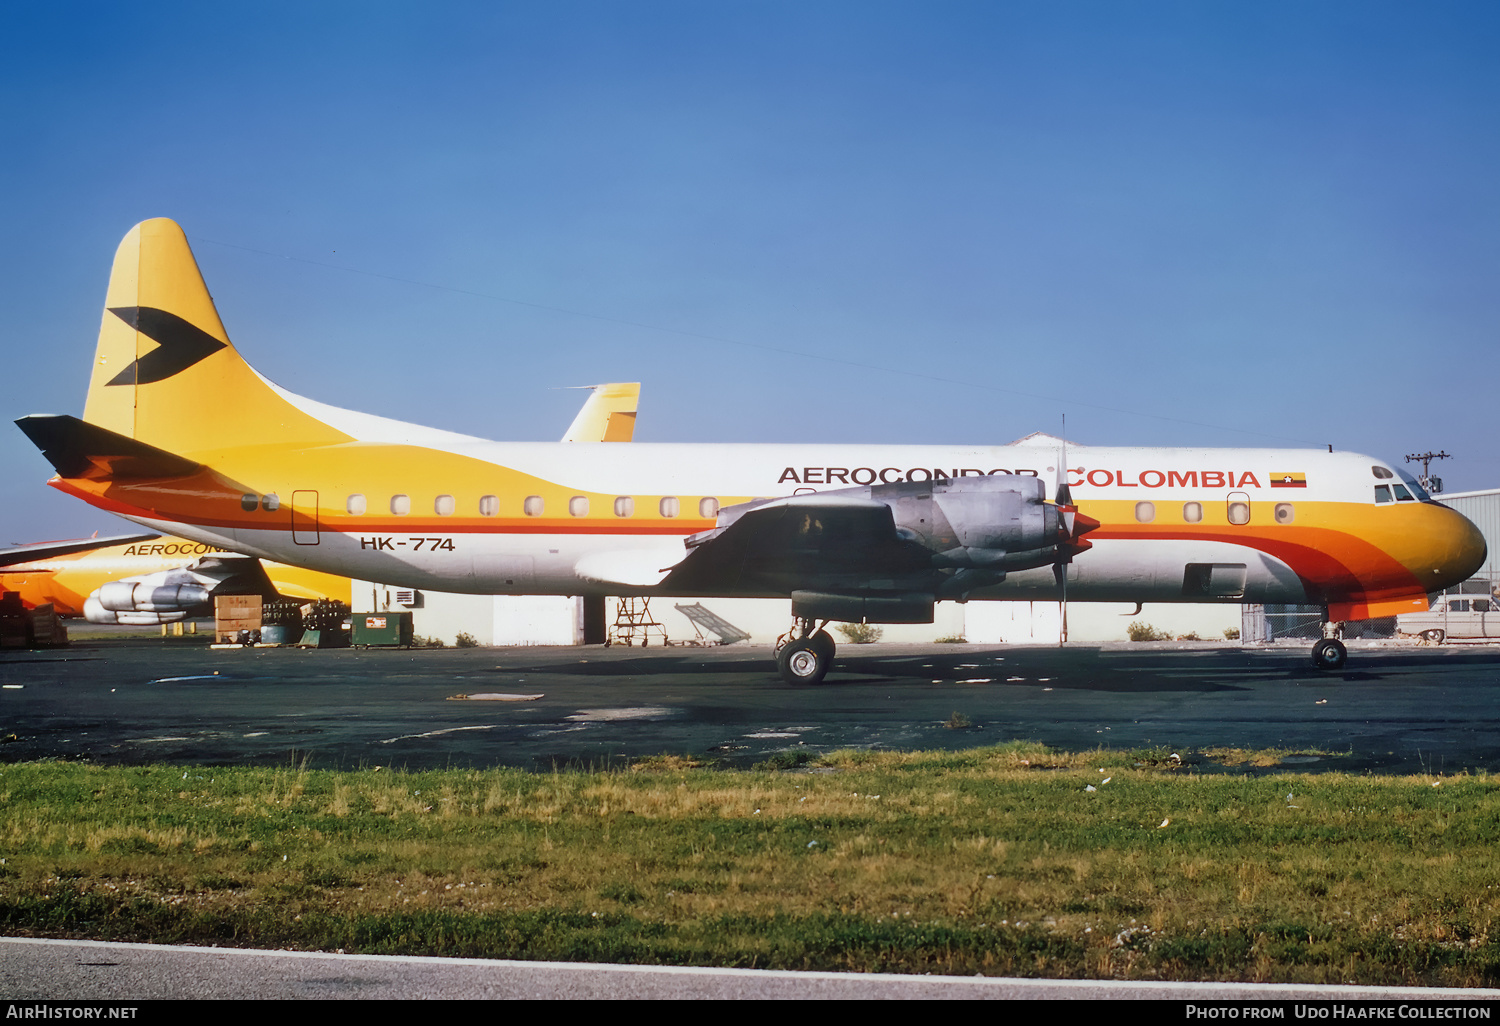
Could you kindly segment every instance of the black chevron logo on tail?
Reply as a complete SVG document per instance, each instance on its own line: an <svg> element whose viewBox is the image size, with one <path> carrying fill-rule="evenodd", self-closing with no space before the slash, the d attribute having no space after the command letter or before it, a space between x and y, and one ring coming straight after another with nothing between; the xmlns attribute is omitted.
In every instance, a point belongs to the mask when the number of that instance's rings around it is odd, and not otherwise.
<svg viewBox="0 0 1500 1026"><path fill-rule="evenodd" d="M164 380L194 365L220 349L225 348L225 344L184 319L164 310L148 307L109 308L112 313L158 344L158 348L140 357L108 382L109 386L153 383Z"/></svg>

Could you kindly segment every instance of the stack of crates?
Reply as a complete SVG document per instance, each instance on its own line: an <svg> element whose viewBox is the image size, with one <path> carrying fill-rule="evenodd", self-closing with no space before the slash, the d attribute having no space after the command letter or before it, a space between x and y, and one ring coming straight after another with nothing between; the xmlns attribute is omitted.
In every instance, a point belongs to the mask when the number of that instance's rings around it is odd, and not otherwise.
<svg viewBox="0 0 1500 1026"><path fill-rule="evenodd" d="M67 629L56 614L52 603L42 604L30 609L25 608L18 592L2 592L0 596L0 648L21 648L62 646L68 644Z"/></svg>
<svg viewBox="0 0 1500 1026"><path fill-rule="evenodd" d="M0 648L28 648L28 626L25 609L21 602L21 595L16 592L0 592Z"/></svg>
<svg viewBox="0 0 1500 1026"><path fill-rule="evenodd" d="M56 614L52 603L37 605L29 612L33 642L36 646L43 647L65 646L69 643L66 627Z"/></svg>
<svg viewBox="0 0 1500 1026"><path fill-rule="evenodd" d="M240 631L260 632L262 625L263 599L258 595L220 595L215 597L215 643L220 644L234 644L240 642Z"/></svg>

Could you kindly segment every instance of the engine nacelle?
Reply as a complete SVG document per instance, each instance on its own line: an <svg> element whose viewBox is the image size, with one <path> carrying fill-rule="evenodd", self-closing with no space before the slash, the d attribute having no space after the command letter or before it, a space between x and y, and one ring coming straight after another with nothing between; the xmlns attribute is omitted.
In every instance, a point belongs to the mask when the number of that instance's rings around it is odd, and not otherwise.
<svg viewBox="0 0 1500 1026"><path fill-rule="evenodd" d="M1055 561L1062 523L1058 508L1045 502L1045 484L1038 478L1013 474L872 486L868 496L891 507L898 531L934 552L933 563L936 568L985 571L1002 579L1007 571L1046 566Z"/></svg>
<svg viewBox="0 0 1500 1026"><path fill-rule="evenodd" d="M102 606L96 596L92 595L84 603L84 614L88 622L98 624L119 624L137 626L154 626L178 621L186 618L186 609L173 612L125 612L108 609Z"/></svg>
<svg viewBox="0 0 1500 1026"><path fill-rule="evenodd" d="M210 593L203 585L195 583L159 583L148 578L136 582L124 580L104 584L94 593L103 609L119 612L162 612L183 611L208 602Z"/></svg>

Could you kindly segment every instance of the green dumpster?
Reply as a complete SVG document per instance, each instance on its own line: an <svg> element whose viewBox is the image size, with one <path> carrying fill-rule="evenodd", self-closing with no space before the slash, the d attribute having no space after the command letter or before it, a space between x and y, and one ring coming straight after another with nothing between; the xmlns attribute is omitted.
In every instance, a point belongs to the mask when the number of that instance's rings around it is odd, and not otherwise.
<svg viewBox="0 0 1500 1026"><path fill-rule="evenodd" d="M352 613L350 644L354 646L381 646L410 647L413 639L412 613L408 611L390 612Z"/></svg>

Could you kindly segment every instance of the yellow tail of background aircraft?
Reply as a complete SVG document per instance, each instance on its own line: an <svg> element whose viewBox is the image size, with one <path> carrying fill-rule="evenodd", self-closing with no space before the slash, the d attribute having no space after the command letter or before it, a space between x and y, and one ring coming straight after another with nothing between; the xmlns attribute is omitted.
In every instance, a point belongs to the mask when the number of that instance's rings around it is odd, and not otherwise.
<svg viewBox="0 0 1500 1026"><path fill-rule="evenodd" d="M778 652L778 668L789 683L821 680L834 654L825 622L931 623L935 602L998 599L1322 604L1334 623L1426 608L1427 594L1467 578L1484 562L1484 539L1467 519L1430 499L1410 476L1367 456L1309 450L1080 447L1040 434L1006 445L946 446L500 443L337 409L291 394L257 375L232 347L179 226L160 218L133 228L116 253L84 416L30 416L17 422L58 471L51 485L147 527L266 559L405 587L487 594L735 596L790 598L794 625ZM1329 636L1314 648L1315 663L1342 666L1345 647Z"/></svg>

